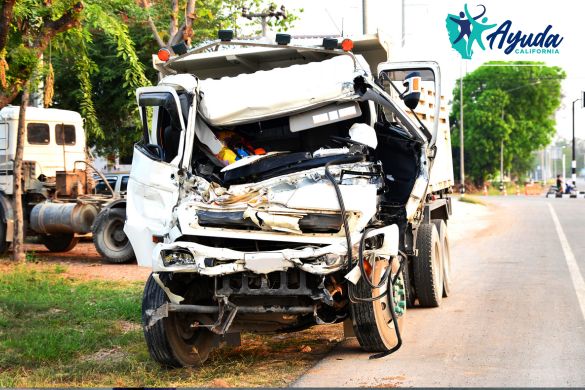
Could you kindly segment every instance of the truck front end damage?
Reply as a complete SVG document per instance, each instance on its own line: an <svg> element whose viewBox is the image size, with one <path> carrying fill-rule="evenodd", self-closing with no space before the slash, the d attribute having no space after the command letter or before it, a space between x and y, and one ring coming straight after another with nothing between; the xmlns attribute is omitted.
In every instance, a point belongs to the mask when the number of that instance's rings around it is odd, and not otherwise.
<svg viewBox="0 0 585 390"><path fill-rule="evenodd" d="M276 62L258 72L217 79L198 80L190 74L167 75L156 87L140 88L137 93L143 121L143 141L136 145L129 186L126 230L140 265L152 267L153 273L144 290L143 317L145 334L152 357L164 364L173 366L200 365L220 338L239 331L276 332L300 330L316 324L335 323L350 318L361 344L370 351L390 352L400 346L399 326L406 308L405 264L408 253L413 253L412 226L420 222L429 176L432 135L424 125L414 122L390 93L375 82L368 64L362 57L340 51L315 50L312 56L306 56L307 49L271 47L258 50ZM276 54L283 50L303 55L286 67ZM176 61L177 67L194 62L187 57ZM234 58L256 53L241 51ZM202 54L206 61L215 54ZM165 68L171 74L172 63Z"/></svg>

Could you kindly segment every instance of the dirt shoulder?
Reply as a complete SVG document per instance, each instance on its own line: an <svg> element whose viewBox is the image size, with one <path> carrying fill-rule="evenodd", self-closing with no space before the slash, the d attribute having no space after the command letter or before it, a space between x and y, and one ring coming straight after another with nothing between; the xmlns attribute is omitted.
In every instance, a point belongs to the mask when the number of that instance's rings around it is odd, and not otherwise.
<svg viewBox="0 0 585 390"><path fill-rule="evenodd" d="M92 242L81 242L71 251L64 253L51 253L42 244L26 244L25 249L27 253L27 262L30 267L34 269L36 265L41 267L47 265L52 265L64 267L64 275L77 279L82 280L127 281L125 282L140 281L146 281L150 273L150 269L138 266L136 262L125 264L110 264L103 260L96 250ZM14 264L7 255L0 259L0 271L5 271L12 268Z"/></svg>

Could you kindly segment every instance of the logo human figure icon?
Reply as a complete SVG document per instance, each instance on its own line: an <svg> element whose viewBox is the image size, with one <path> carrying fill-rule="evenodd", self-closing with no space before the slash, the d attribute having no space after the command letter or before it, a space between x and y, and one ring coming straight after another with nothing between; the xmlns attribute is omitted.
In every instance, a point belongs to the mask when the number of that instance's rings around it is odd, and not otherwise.
<svg viewBox="0 0 585 390"><path fill-rule="evenodd" d="M486 11L485 6L481 5L479 6L483 7L483 12L479 16L472 18L471 17L468 10L467 3L464 6L465 13L470 23L473 27L470 34L468 35L467 50L471 56L471 50L473 43L477 41L478 44L482 50L485 50L485 47L482 41L481 36L484 31L496 26L496 24L487 25L488 17L483 17L481 21L482 23L478 22L477 19L484 15Z"/></svg>
<svg viewBox="0 0 585 390"><path fill-rule="evenodd" d="M463 58L470 59L472 54L472 46L476 41L481 49L485 51L485 47L482 41L482 33L486 30L496 26L496 24L486 24L488 19L485 15L486 11L486 7L481 4L477 5L483 9L478 15L472 16L469 11L467 4L464 4L464 11L460 11L458 15L449 15L447 19L447 27L453 48L457 50L461 54ZM456 35L458 36L453 39Z"/></svg>
<svg viewBox="0 0 585 390"><path fill-rule="evenodd" d="M459 25L460 29L460 33L453 43L455 44L465 37L469 38L471 31L471 25L470 18L467 11L467 3L464 7L466 12L462 11L459 12L459 20L455 17L450 17L451 20ZM479 5L483 7L483 12L479 15L473 18L475 20L479 18L485 14L486 10L485 6ZM466 16L468 19L465 19Z"/></svg>

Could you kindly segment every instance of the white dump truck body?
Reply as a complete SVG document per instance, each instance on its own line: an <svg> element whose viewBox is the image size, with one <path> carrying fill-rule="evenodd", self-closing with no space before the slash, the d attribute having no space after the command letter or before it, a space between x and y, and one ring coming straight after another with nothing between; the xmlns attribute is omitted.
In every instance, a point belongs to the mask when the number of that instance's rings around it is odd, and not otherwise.
<svg viewBox="0 0 585 390"><path fill-rule="evenodd" d="M447 118L440 94L440 69L435 62L389 63L387 44L377 36L369 36L349 43L324 39L322 44L231 41L216 41L164 62L154 60L162 77L157 86L138 88L137 93L143 136L135 146L127 196L126 221L124 229L134 249L139 266L151 267L153 273L146 284L143 305L144 334L152 357L168 366L198 365L206 359L215 336L234 331L290 331L316 324L339 322L351 318L360 344L369 351L393 352L401 343L398 329L414 284L403 271L415 269L420 304L431 305L443 295L443 265L442 247L446 247L445 222L450 212L448 193L453 179ZM426 275L414 263L416 259L426 266ZM159 334L165 334L170 343L161 345Z"/></svg>
<svg viewBox="0 0 585 390"><path fill-rule="evenodd" d="M388 67L388 45L377 36L369 36L355 42L354 52L362 52L366 55L345 55L324 50L312 52L301 47L238 47L183 55L168 64L155 60L155 67L168 76L162 78L158 87L145 87L137 91L138 98L161 91L172 92L177 105L183 108L183 114L180 118L180 131L185 132L172 159L162 163L152 163L139 153L135 153L129 189L128 220L125 229L132 241L142 237L134 246L140 265L164 269L160 259L161 244L154 252L155 243L146 237L169 235L174 224L181 226L181 234L200 236L244 236L252 239L277 236L293 241L331 243L340 241L345 233L296 237L289 232L263 231L246 233L198 226L196 214L178 211L194 206L186 201L182 205L177 184L163 185L156 177L172 175L178 169L188 169L188 160L192 157L194 140L203 143L212 154L220 153L221 145L211 128L223 129L287 116L293 133L295 123L306 122L316 136L320 130L319 125L363 115L357 102L353 79L361 76L372 78L374 73ZM453 183L449 130L443 98L436 96L431 88L424 89L420 104L415 111L437 138L433 169L420 174L415 181L410 199L406 204L408 221L417 218L426 193L448 190ZM324 183L301 195L299 191L278 195L291 198L278 204L332 211L339 210L332 187ZM356 231L362 230L375 212L376 185L372 185L346 197L355 200L356 211L363 217L353 225ZM152 121L148 123L149 142L156 143L158 110L156 106ZM178 91L199 95L189 106L179 102ZM255 191L256 187L231 186L230 191L242 195ZM226 174L235 167L263 156L251 156L221 170ZM327 207L309 205L313 194L320 194ZM411 112L403 120L409 121L415 132L421 132ZM223 206L198 204L199 209L220 210ZM361 201L369 190L372 195L371 203ZM373 125L376 119L372 114L368 124ZM155 177L146 178L147 174L157 172ZM132 197L132 188L141 195ZM172 205L178 206L173 214ZM298 203L299 196L305 203Z"/></svg>

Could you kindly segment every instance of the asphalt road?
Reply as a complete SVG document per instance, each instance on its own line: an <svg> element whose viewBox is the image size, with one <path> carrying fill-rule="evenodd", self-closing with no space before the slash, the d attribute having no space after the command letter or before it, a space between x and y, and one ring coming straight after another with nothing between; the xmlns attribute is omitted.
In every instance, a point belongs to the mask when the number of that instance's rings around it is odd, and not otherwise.
<svg viewBox="0 0 585 390"><path fill-rule="evenodd" d="M490 197L489 215L478 222L471 220L454 222L469 227L452 247L455 284L450 295L438 309L412 309L408 311L403 347L395 354L379 360L368 360L368 353L361 352L355 339L345 340L327 357L296 382L295 386L324 386L331 387L356 386L585 386L585 227L585 199L552 199L509 196L505 197ZM482 229L473 228L480 221Z"/></svg>

